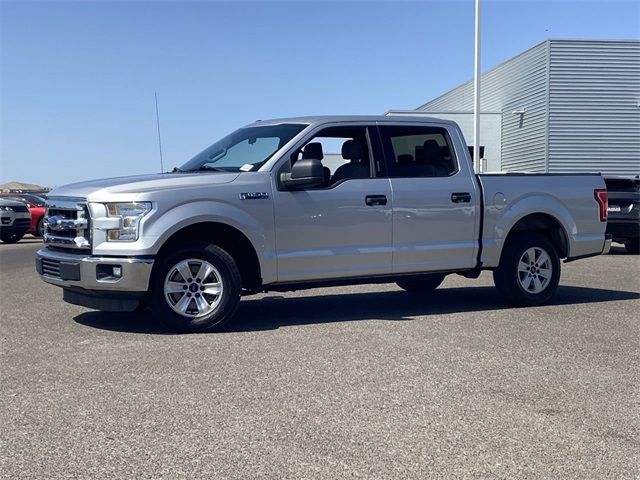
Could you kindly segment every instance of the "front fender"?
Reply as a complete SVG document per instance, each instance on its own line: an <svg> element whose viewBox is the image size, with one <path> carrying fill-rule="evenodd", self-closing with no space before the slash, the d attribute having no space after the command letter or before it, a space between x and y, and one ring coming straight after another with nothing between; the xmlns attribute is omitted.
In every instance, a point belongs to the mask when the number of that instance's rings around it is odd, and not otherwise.
<svg viewBox="0 0 640 480"><path fill-rule="evenodd" d="M142 234L136 242L128 243L121 243L109 242L94 246L94 254L125 255L156 255L168 239L174 234L184 228L198 223L213 222L225 224L236 229L245 235L251 243L257 254L263 279L267 280L276 276L275 257L272 253L275 247L273 235L273 215L271 203L259 204L252 204L251 213L244 209L230 203L218 200L199 200L175 205L162 212L155 210L141 221Z"/></svg>

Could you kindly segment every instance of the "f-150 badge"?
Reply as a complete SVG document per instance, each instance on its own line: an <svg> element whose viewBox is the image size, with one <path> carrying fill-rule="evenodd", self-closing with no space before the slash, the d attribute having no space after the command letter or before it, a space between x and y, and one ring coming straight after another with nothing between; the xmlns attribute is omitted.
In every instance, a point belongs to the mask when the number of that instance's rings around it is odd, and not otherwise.
<svg viewBox="0 0 640 480"><path fill-rule="evenodd" d="M262 199L268 199L270 195L266 192L246 192L244 193L240 193L239 196L241 200Z"/></svg>

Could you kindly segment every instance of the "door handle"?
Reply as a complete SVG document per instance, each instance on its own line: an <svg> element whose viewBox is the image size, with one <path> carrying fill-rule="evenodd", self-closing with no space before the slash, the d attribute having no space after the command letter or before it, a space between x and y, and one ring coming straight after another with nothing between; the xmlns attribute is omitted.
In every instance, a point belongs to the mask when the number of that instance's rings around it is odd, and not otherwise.
<svg viewBox="0 0 640 480"><path fill-rule="evenodd" d="M457 192L451 194L451 201L454 203L470 203L471 199L471 197L470 193L466 192Z"/></svg>
<svg viewBox="0 0 640 480"><path fill-rule="evenodd" d="M365 197L365 202L367 206L387 205L387 199L386 195L369 195Z"/></svg>

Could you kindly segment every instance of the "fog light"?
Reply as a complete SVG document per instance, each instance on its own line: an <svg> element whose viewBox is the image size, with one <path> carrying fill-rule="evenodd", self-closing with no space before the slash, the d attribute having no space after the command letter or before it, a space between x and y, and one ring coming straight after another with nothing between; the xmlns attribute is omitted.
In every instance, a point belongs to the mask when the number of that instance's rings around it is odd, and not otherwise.
<svg viewBox="0 0 640 480"><path fill-rule="evenodd" d="M109 282L116 282L122 278L122 266L118 265L98 264L96 267L96 277L98 281Z"/></svg>

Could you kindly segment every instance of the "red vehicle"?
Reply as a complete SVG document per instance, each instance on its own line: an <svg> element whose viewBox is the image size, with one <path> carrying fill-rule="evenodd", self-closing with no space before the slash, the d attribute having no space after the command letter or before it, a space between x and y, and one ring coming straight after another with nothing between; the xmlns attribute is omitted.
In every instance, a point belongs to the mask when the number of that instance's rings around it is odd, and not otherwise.
<svg viewBox="0 0 640 480"><path fill-rule="evenodd" d="M42 237L44 233L44 217L46 208L44 199L35 195L26 193L0 193L0 198L11 198L19 200L27 204L27 206L31 215L31 222L29 230L26 232L38 237Z"/></svg>

